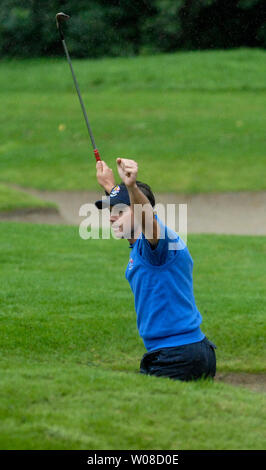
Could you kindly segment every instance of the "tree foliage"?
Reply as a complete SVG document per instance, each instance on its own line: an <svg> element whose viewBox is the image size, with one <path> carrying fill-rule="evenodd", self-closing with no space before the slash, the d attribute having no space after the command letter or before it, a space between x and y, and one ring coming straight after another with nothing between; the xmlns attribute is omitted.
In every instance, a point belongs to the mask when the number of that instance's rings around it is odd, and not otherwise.
<svg viewBox="0 0 266 470"><path fill-rule="evenodd" d="M55 13L63 11L71 15L71 21L65 25L69 47L73 56L80 57L92 57L133 55L146 52L162 52L166 51L240 47L266 47L266 0L114 0L60 0L1 0L0 19L0 55L5 56L18 56L25 57L61 55L62 51L55 25Z"/></svg>

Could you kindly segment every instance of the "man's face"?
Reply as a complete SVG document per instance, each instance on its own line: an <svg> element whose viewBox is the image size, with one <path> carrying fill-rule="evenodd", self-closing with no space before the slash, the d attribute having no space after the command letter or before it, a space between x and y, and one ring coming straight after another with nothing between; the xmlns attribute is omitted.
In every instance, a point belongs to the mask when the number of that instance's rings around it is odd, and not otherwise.
<svg viewBox="0 0 266 470"><path fill-rule="evenodd" d="M130 207L124 204L118 204L110 208L110 221L114 234L116 238L125 239L130 239L134 238L134 215Z"/></svg>

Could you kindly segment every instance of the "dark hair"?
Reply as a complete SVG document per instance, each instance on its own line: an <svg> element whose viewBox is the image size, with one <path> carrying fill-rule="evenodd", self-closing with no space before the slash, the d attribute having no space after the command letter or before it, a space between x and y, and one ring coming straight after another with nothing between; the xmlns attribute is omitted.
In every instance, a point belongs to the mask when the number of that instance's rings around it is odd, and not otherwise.
<svg viewBox="0 0 266 470"><path fill-rule="evenodd" d="M155 197L149 185L145 183L141 182L137 180L136 183L138 187L143 193L147 198L153 207L155 206ZM118 185L122 186L121 185L125 186L126 185L122 182Z"/></svg>

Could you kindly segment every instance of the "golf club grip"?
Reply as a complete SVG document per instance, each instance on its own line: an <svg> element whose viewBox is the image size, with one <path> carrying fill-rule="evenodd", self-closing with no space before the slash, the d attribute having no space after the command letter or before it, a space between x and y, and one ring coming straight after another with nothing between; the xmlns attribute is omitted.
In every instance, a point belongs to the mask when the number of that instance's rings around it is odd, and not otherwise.
<svg viewBox="0 0 266 470"><path fill-rule="evenodd" d="M101 161L100 155L98 149L94 149L94 151L93 149L96 161Z"/></svg>

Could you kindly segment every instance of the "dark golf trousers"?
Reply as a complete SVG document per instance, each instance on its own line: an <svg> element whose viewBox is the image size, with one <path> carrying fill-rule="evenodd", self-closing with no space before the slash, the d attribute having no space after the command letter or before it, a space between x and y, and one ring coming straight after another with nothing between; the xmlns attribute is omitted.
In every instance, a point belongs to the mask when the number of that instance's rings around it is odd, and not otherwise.
<svg viewBox="0 0 266 470"><path fill-rule="evenodd" d="M178 380L185 381L196 380L202 378L214 377L216 372L216 357L215 352L216 346L205 337L202 341L176 347L165 348L144 354L140 364L140 373L158 376L167 377Z"/></svg>

